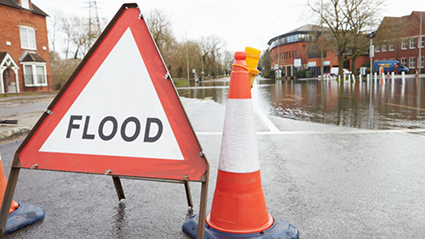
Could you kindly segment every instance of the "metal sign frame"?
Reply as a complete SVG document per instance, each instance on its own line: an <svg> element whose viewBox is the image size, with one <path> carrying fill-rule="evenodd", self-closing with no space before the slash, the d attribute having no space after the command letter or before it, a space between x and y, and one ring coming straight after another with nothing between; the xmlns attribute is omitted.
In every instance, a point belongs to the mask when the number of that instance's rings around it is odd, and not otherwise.
<svg viewBox="0 0 425 239"><path fill-rule="evenodd" d="M132 3L130 4L123 4L122 6L94 44L62 89L54 99L15 153L4 198L1 206L0 239L3 238L7 221L9 208L12 200L21 168L26 168L53 171L70 172L76 172L92 174L101 174L98 172L84 172L66 169L52 169L38 168L37 163L30 167L21 165L20 154L29 143L31 139L43 123L46 118L52 113L52 110L67 90L94 53L111 31L122 15L129 9L139 8L137 4ZM166 70L165 79L169 79L191 130L200 150L198 157L201 162L205 163L203 170L199 178L189 177L185 175L181 178L166 177L136 176L121 174L115 174L112 172L101 173L111 176L119 199L120 200L125 198L124 192L119 178L141 179L142 180L155 181L184 184L185 188L188 205L193 208L189 182L202 182L199 216L198 238L204 238L207 200L209 176L209 171L210 167L202 148L184 109L181 102L176 89L156 44L153 39L149 29L148 31L151 39L155 46L163 65L164 69ZM139 9L138 20L144 19Z"/></svg>

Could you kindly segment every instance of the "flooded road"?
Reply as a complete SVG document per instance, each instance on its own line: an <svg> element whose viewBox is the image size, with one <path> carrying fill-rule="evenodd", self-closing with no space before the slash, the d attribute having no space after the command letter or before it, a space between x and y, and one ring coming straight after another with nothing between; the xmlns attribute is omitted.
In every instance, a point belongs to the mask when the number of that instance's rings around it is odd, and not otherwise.
<svg viewBox="0 0 425 239"><path fill-rule="evenodd" d="M425 78L405 78L404 84L401 78L393 80L389 78L370 82L365 80L361 82L346 82L310 80L297 80L279 81L257 78L252 91L254 106L262 110L265 114L287 118L320 123L364 129L412 129L425 128ZM190 88L179 88L178 92L182 97L203 99L209 97L221 104L226 104L228 85L227 80L207 81Z"/></svg>

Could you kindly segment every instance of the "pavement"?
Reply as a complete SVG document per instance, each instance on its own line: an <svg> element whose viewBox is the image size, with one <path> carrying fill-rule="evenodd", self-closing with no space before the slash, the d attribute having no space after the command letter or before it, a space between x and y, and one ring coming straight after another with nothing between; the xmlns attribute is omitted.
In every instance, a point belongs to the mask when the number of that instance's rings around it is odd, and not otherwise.
<svg viewBox="0 0 425 239"><path fill-rule="evenodd" d="M17 120L17 124L12 124L0 123L0 142L5 141L12 140L19 137L27 135L36 123L50 103L55 96L55 94L44 94L40 95L15 96L11 97L0 97L0 120Z"/></svg>
<svg viewBox="0 0 425 239"><path fill-rule="evenodd" d="M425 189L425 163L423 156L424 135L404 130L365 130L307 122L270 116L256 109L254 117L261 168L262 183L268 209L273 217L286 220L298 228L302 238L425 238ZM29 203L43 208L46 212L46 219L5 236L7 238L189 238L182 230L183 223L191 214L187 212L186 198L183 185L127 179L122 180L126 199L119 202L110 176L35 170L21 170L13 200ZM225 106L210 100L180 98L210 164L210 179L207 210L211 208L217 174L225 112ZM8 176L14 153L21 143L21 139L0 145L6 177ZM191 183L192 194L196 215L199 209L200 195L200 183ZM36 115L27 118L37 119Z"/></svg>

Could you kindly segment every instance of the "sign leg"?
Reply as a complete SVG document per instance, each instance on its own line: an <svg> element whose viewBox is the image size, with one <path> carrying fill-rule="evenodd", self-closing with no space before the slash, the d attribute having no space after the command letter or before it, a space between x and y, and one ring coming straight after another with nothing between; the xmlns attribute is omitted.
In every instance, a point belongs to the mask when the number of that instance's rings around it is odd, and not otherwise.
<svg viewBox="0 0 425 239"><path fill-rule="evenodd" d="M0 239L4 237L3 236L6 230L6 225L9 213L9 210L12 200L16 186L20 169L21 168L12 167L5 193L1 207L1 211L0 213L1 217L0 224Z"/></svg>
<svg viewBox="0 0 425 239"><path fill-rule="evenodd" d="M119 201L123 199L125 199L125 197L122 186L120 179L118 176L112 176L112 177L114 184L117 194Z"/></svg>
<svg viewBox="0 0 425 239"><path fill-rule="evenodd" d="M209 171L208 169L206 179L203 183L202 181L201 194L201 198L199 216L198 229L197 234L197 238L199 239L203 239L204 237L205 231L206 213L207 203L208 187L209 175Z"/></svg>
<svg viewBox="0 0 425 239"><path fill-rule="evenodd" d="M189 182L190 181L185 181L184 183L186 194L187 199L188 203L188 206L191 208L188 210L193 211L193 203L191 193Z"/></svg>

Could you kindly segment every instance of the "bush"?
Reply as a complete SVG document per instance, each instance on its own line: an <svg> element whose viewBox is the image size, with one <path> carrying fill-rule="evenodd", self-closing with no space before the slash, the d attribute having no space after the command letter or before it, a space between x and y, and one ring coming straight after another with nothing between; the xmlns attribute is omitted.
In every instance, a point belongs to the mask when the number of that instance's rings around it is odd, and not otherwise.
<svg viewBox="0 0 425 239"><path fill-rule="evenodd" d="M312 77L312 72L307 69L302 69L304 70L299 70L295 72L295 76L298 78L305 78Z"/></svg>

